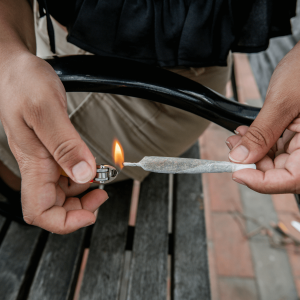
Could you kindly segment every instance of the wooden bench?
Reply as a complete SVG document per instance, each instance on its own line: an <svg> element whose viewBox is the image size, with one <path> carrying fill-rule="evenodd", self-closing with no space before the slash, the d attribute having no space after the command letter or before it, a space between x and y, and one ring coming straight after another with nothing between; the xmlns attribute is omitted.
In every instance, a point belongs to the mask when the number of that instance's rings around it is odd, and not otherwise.
<svg viewBox="0 0 300 300"><path fill-rule="evenodd" d="M0 216L0 300L7 300L51 300L73 299L84 250L89 247L89 253L79 296L79 300L105 299L125 299L130 300L167 299L168 285L172 299L184 300L195 299L210 299L210 288L201 175L176 175L172 177L166 174L150 174L141 184L136 223L135 227L128 226L133 181L129 180L104 187L111 198L100 207L96 224L65 236L56 235L35 227L21 225ZM199 148L195 144L183 157L199 158ZM168 280L168 268L171 269Z"/></svg>

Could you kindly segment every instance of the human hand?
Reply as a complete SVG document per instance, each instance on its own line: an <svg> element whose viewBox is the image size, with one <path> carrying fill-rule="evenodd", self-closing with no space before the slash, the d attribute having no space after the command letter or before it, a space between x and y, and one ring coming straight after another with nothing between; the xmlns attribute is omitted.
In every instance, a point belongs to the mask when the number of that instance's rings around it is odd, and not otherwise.
<svg viewBox="0 0 300 300"><path fill-rule="evenodd" d="M230 152L229 157L230 161L248 164L251 163L257 163L258 170L242 170L233 174L233 178L237 181L245 184L253 190L263 193L298 193L300 190L300 89L299 81L300 67L300 44L298 43L284 58L279 64L275 70L270 82L265 102L261 111L255 120L249 128L242 126L237 128L239 135L228 138L229 146L232 150ZM282 138L280 137L284 131Z"/></svg>
<svg viewBox="0 0 300 300"><path fill-rule="evenodd" d="M250 169L246 169L239 171L233 173L232 178L237 182L243 184L256 191L262 193L274 194L279 193L300 193L300 172L299 168L300 158L300 119L296 119L278 140L264 157L256 163L257 170ZM249 127L245 126L241 126L237 128L238 135L232 136L227 140L234 148L247 133Z"/></svg>
<svg viewBox="0 0 300 300"><path fill-rule="evenodd" d="M0 84L0 118L7 136L9 145L19 165L22 178L22 205L24 220L28 223L58 234L66 234L95 222L94 212L107 198L106 192L98 189L87 194L81 200L72 196L81 193L89 187L89 181L96 175L96 165L94 157L71 123L67 113L67 104L65 90L60 80L50 65L41 59L28 52L16 52L0 64L1 79ZM60 176L61 167L70 178Z"/></svg>

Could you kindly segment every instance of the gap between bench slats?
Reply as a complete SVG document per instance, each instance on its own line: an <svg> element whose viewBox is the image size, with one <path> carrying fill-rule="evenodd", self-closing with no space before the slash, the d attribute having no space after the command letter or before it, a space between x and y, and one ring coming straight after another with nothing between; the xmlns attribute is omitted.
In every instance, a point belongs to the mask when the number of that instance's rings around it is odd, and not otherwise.
<svg viewBox="0 0 300 300"><path fill-rule="evenodd" d="M0 233L1 233L5 223L6 219L5 217L4 219L4 217L0 215Z"/></svg>
<svg viewBox="0 0 300 300"><path fill-rule="evenodd" d="M139 201L132 254L132 258L129 273L129 283L127 300L153 299L158 300L166 300L167 294L167 267L168 245L168 174L156 174L152 173L141 184L140 196Z"/></svg>
<svg viewBox="0 0 300 300"><path fill-rule="evenodd" d="M11 300L24 299L27 294L38 262L47 237L47 233L37 227L20 225L14 222L12 222L5 236L0 248L0 299Z"/></svg>
<svg viewBox="0 0 300 300"><path fill-rule="evenodd" d="M84 247L85 234L87 229L83 228L73 233L63 236L54 234L50 234L36 273L29 295L28 300L41 300L39 299L48 300L52 299L59 300L72 300L79 270Z"/></svg>
<svg viewBox="0 0 300 300"><path fill-rule="evenodd" d="M99 209L99 211L92 235L89 254L79 297L80 300L114 300L118 299L122 274L127 233L133 180L126 181L114 184L105 188L110 198Z"/></svg>
<svg viewBox="0 0 300 300"><path fill-rule="evenodd" d="M173 270L172 287L173 300L205 300L210 299L210 288L208 262L205 224L204 209L204 203L202 191L202 181L201 174L181 174L174 177L174 199L173 234L174 242L172 272ZM198 143L181 156L188 158L199 158L199 149Z"/></svg>
<svg viewBox="0 0 300 300"><path fill-rule="evenodd" d="M9 221L4 217L0 215L0 247L6 233L7 228L8 230Z"/></svg>

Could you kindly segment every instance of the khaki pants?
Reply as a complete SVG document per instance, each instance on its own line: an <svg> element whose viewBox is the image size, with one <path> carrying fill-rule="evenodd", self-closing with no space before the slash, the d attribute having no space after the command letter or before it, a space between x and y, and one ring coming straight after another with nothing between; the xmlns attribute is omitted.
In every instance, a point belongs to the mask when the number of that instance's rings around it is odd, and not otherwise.
<svg viewBox="0 0 300 300"><path fill-rule="evenodd" d="M86 93L67 93L69 115L72 123L96 158L97 163L106 163L114 165L112 157L112 145L115 138L119 140L124 149L125 160L135 162L146 156L179 156L191 146L209 125L209 121L182 110L158 103L132 97L108 94ZM204 85L224 95L226 84L230 77L231 63L231 56L228 56L228 67L188 68L181 67L169 69L174 72ZM74 54L89 54L73 45L66 42L66 31L54 22L57 55ZM37 55L41 57L52 56L49 47L46 26L46 18L36 19ZM0 160L17 175L20 176L18 165L9 148L4 130L0 123ZM119 180L129 177L141 181L149 174L140 168L124 168L118 178Z"/></svg>

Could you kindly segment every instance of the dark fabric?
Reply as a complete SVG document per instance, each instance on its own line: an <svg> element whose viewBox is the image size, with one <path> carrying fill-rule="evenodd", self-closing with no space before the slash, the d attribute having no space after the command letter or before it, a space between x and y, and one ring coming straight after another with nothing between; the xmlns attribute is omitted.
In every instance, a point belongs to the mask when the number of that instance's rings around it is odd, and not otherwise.
<svg viewBox="0 0 300 300"><path fill-rule="evenodd" d="M290 20L295 14L296 0L287 0L283 2L278 0L138 0L39 0L40 5L47 1L49 13L60 23L68 28L68 41L83 49L98 55L104 55L129 59L163 67L184 66L225 66L229 51L246 52L250 53L265 50L268 46L270 37L291 34Z"/></svg>

